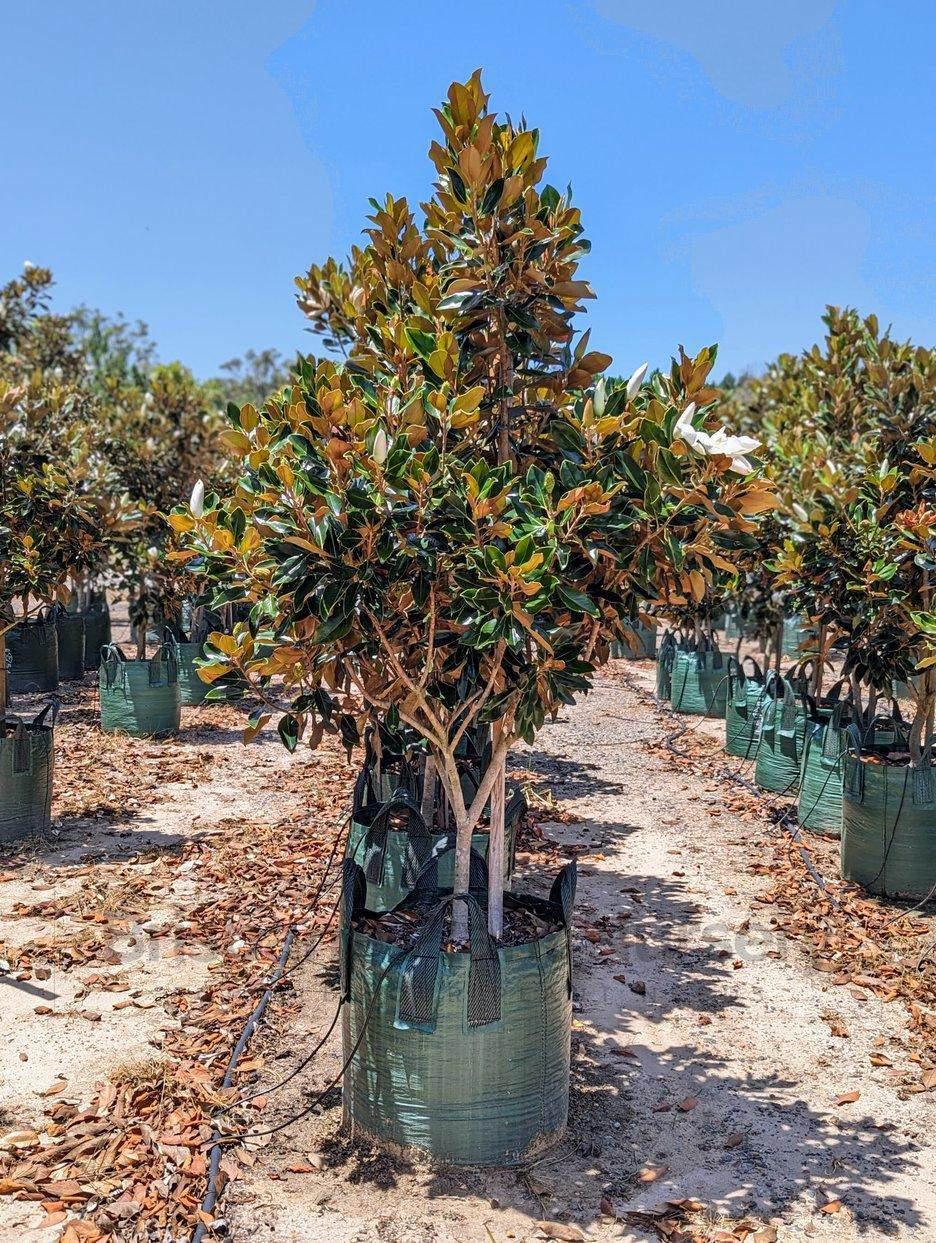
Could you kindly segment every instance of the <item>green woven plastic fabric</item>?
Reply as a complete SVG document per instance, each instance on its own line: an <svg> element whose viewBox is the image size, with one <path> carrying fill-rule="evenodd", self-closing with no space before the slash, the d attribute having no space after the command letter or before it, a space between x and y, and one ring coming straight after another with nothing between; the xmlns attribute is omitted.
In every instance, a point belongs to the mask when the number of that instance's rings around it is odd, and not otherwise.
<svg viewBox="0 0 936 1243"><path fill-rule="evenodd" d="M181 699L176 658L169 647L163 646L148 660L127 660L114 645L104 650L99 676L102 731L110 733L124 733L141 737L164 736L179 731L181 716Z"/></svg>
<svg viewBox="0 0 936 1243"><path fill-rule="evenodd" d="M83 614L72 614L57 609L55 616L58 652L58 675L60 680L77 680L83 677L85 669L84 661L85 653L85 623Z"/></svg>
<svg viewBox="0 0 936 1243"><path fill-rule="evenodd" d="M178 663L178 675L181 703L186 706L193 706L201 704L210 690L210 685L202 680L198 674L195 661L204 655L204 646L200 643L177 643L176 648Z"/></svg>
<svg viewBox="0 0 936 1243"><path fill-rule="evenodd" d="M841 705L833 709L820 709L820 720L806 720L798 799L798 824L806 829L839 837L842 830L844 774L848 734L847 727L841 723Z"/></svg>
<svg viewBox="0 0 936 1243"><path fill-rule="evenodd" d="M851 751L846 755L841 848L841 869L844 879L858 883L874 894L920 900L928 896L936 882L936 771L932 768L918 769L884 763L872 763Z"/></svg>
<svg viewBox="0 0 936 1243"><path fill-rule="evenodd" d="M445 1164L506 1166L524 1163L558 1139L565 1131L568 1107L571 1017L569 929L565 927L532 943L494 949L499 963L499 1017L492 1022L472 1026L468 1020L470 957L467 953L440 953L431 1019L427 1026L404 1023L400 1017L406 963L398 949L358 931L345 931L350 996L343 1010L343 1051L349 1064L344 1077L344 1109L353 1131L394 1150L418 1150Z"/></svg>
<svg viewBox="0 0 936 1243"><path fill-rule="evenodd" d="M781 651L783 656L790 657L798 657L801 653L801 646L814 636L815 631L808 623L797 617L785 618L783 623Z"/></svg>
<svg viewBox="0 0 936 1243"><path fill-rule="evenodd" d="M732 666L729 672L728 695L725 714L726 726L726 752L736 757L751 760L756 757L759 735L760 713L763 701L764 685L763 677L758 668L754 675L747 675L739 666Z"/></svg>
<svg viewBox="0 0 936 1243"><path fill-rule="evenodd" d="M58 685L58 643L55 621L47 611L34 618L23 620L11 628L6 635L6 648L9 667L9 691L15 694L26 694L54 692Z"/></svg>
<svg viewBox="0 0 936 1243"><path fill-rule="evenodd" d="M725 718L728 693L729 658L717 650L677 651L672 668L672 706L674 711L713 718Z"/></svg>
<svg viewBox="0 0 936 1243"><path fill-rule="evenodd" d="M366 903L369 910L382 913L393 909L406 897L411 887L406 884L404 877L408 835L406 831L390 829L387 834L387 842L382 882L368 881ZM346 847L346 857L363 867L368 838L368 827L352 819ZM505 888L509 889L513 871L518 822L514 820L505 822ZM454 882L454 861L450 851L440 859L438 870L438 885L441 890L452 890ZM487 832L475 832L472 836L472 849L486 861L488 853L489 837ZM437 850L448 838L448 834L433 835L432 849Z"/></svg>
<svg viewBox="0 0 936 1243"><path fill-rule="evenodd" d="M99 665L101 649L111 643L111 620L109 608L105 600L94 601L82 613L85 629L84 658L84 666L86 670L97 669Z"/></svg>
<svg viewBox="0 0 936 1243"><path fill-rule="evenodd" d="M50 824L54 758L53 728L43 723L44 713L30 725L9 717L0 722L0 842L7 842L48 828Z"/></svg>
<svg viewBox="0 0 936 1243"><path fill-rule="evenodd" d="M755 771L755 783L762 788L777 793L793 793L798 789L806 727L806 708L786 678L776 676L766 682Z"/></svg>

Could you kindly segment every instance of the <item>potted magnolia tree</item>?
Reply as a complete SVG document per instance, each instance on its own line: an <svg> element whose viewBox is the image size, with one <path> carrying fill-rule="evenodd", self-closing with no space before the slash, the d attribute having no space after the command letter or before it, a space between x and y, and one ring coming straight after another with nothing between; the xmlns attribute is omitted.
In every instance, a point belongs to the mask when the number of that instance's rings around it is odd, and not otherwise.
<svg viewBox="0 0 936 1243"><path fill-rule="evenodd" d="M208 680L235 669L263 699L248 736L274 716L288 747L338 731L353 746L380 722L405 725L424 745L455 822L454 891L427 915L416 951L397 948L354 923L354 885L349 893L343 962L349 1063L345 1100L353 1125L388 1143L425 1148L450 1161L514 1162L562 1131L566 1112L570 983L568 961L569 874L540 910L547 939L530 934L530 905L503 893L505 765L513 741L532 741L545 720L589 687L593 672L647 597L681 598L747 539L763 494L728 455L687 440L707 425L708 407L687 410L672 376L614 387L594 381L611 361L573 333L573 318L592 291L576 272L586 245L577 208L546 184L537 131L497 119L476 76L452 87L438 115L442 134L430 151L438 179L421 223L402 199L376 201L366 242L346 267L330 262L299 280L300 302L317 329L346 353L346 362L305 360L288 389L262 407L233 408L228 444L241 460L241 475L227 496L209 493L171 518L189 542L188 563L219 585L218 600L250 599L251 620L212 640ZM459 770L459 744L482 723L491 729L482 772L467 799ZM490 805L490 842L486 884L472 870L471 838ZM535 1085L523 1069L524 1051L534 1039L548 1049L547 1096L538 1053ZM444 987L434 992L439 955L447 962ZM412 1095L409 1108L374 1089ZM541 952L545 978L530 968ZM361 1048L365 1021L373 1037Z"/></svg>
<svg viewBox="0 0 936 1243"><path fill-rule="evenodd" d="M932 591L936 543L936 518L930 502L936 470L936 352L893 341L872 316L862 321L852 312L830 312L829 356L845 361L864 430L851 444L846 486L820 488L777 562L781 580L810 602L810 610L827 635L846 649L843 673L850 685L853 726L842 742L843 757L835 780L844 779L842 810L842 874L874 891L918 898L928 896L936 879L936 789L932 754L936 683L936 627ZM909 684L913 719L905 725L893 699L896 682ZM856 414L850 414L848 428L855 427Z"/></svg>

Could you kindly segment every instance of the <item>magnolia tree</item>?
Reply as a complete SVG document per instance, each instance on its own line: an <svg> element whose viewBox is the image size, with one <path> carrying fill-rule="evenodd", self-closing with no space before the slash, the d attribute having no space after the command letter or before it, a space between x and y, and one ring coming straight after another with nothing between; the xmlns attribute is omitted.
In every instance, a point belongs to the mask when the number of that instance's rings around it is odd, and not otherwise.
<svg viewBox="0 0 936 1243"><path fill-rule="evenodd" d="M232 408L227 444L240 457L241 473L232 491L197 496L170 519L187 540L186 563L218 584L217 600L252 600L251 619L228 636L214 635L209 680L236 668L264 698L247 736L278 713L280 735L290 748L303 736L314 746L330 730L357 744L371 722L402 723L423 739L456 824L455 891L468 889L471 834L491 800L489 920L494 935L502 934L504 763L513 740L532 740L545 719L589 687L593 673L642 600L702 598L707 580L751 537L751 515L772 502L736 452L707 426L711 350L675 363L670 375L616 385L595 381L611 360L574 336L572 319L592 293L576 269L587 249L577 208L546 184L537 131L496 118L476 75L451 89L438 117L442 137L430 148L438 179L420 224L404 199L375 202L366 241L345 266L330 262L299 280L300 303L316 330L347 356L344 362L304 360L288 389L262 407ZM481 721L492 726L491 759L469 804L463 796L455 754L463 735ZM465 939L466 913L459 902L454 913L456 940Z"/></svg>
<svg viewBox="0 0 936 1243"><path fill-rule="evenodd" d="M936 471L936 351L896 342L880 332L875 318L829 309L826 351L815 349L804 357L804 409L826 410L832 423L828 459L810 478L811 486L791 509L792 529L776 559L779 583L802 601L828 642L846 645L845 674L850 677L856 708L866 723L874 719L878 697L892 695L895 681L909 681L915 706L909 749L914 766L930 764L936 703L936 615L932 591L936 564L936 511L931 504Z"/></svg>
<svg viewBox="0 0 936 1243"><path fill-rule="evenodd" d="M738 596L747 622L765 641L774 641L779 663L783 618L795 612L817 620L813 690L821 689L823 671L833 645L841 635L830 618L821 619L822 607L814 592L823 593L824 584L818 579L810 584L776 576L777 556L792 538L802 545L810 526L809 513L834 512L854 500L868 464L867 445L877 430L882 408L867 391L867 363L881 334L875 317L864 320L852 310L829 307L823 318L827 330L825 340L798 356L783 354L759 377L747 377L729 391L725 410L733 427L758 435L765 445L764 471L775 487L778 503L769 518L759 526L756 552L743 560ZM817 543L814 553L821 561L822 545L830 530L820 522L812 534Z"/></svg>
<svg viewBox="0 0 936 1243"><path fill-rule="evenodd" d="M45 314L52 274L28 265L22 276L0 288L0 707L7 701L5 637L12 626L45 604L68 599L68 578L97 562L113 512L113 503L91 486L97 470L85 433L91 414L87 395L76 383L76 373L59 317Z"/></svg>

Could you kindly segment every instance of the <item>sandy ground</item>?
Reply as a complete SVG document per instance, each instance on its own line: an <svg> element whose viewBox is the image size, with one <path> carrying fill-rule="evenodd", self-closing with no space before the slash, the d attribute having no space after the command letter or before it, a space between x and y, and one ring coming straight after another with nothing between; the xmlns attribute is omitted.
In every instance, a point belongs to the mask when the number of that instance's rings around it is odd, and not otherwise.
<svg viewBox="0 0 936 1243"><path fill-rule="evenodd" d="M196 862L179 863L179 848L191 839L223 838L225 824L238 820L272 824L288 812L295 796L282 793L282 773L295 763L272 733L245 749L239 741L240 713L234 707L183 709L183 731L177 738L163 742L141 741L129 744L129 759L177 777L135 791L131 766L128 792L119 792L119 813L56 817L51 834L14 854L11 846L0 852L0 957L38 938L48 945L52 966L22 973L11 971L0 961L4 1038L0 1069L0 1132L42 1126L42 1113L53 1100L87 1102L96 1083L120 1069L158 1060L162 1033L180 1024L162 1004L171 994L200 991L217 956L171 935L190 909L207 897ZM37 1228L43 1216L36 1205L0 1197L0 1240L58 1240L62 1227ZM100 924L83 919L83 908L118 918L106 931L112 960L105 964L59 961L63 947L93 936ZM91 675L80 690L68 686L61 722L94 715L96 702ZM61 909L24 916L19 912L50 901ZM89 746L101 736L90 725ZM93 883L93 901L80 901ZM226 719L225 728L217 726L219 711Z"/></svg>
<svg viewBox="0 0 936 1243"><path fill-rule="evenodd" d="M576 940L576 1011L570 1127L565 1141L532 1168L521 1172L442 1172L400 1163L349 1144L340 1134L340 1094L332 1092L323 1114L297 1123L262 1153L250 1178L229 1188L225 1209L232 1237L263 1243L405 1243L552 1238L649 1238L615 1217L684 1196L702 1200L713 1223L746 1216L780 1240L926 1239L936 1237L932 1094L899 1098L904 1019L899 1007L856 998L811 967L797 948L771 930L768 909L750 904L765 882L747 869L757 857L758 835L779 830L724 814L718 794L646 750L643 743L672 729L648 702L653 666L632 666L633 687L608 678L515 761L541 775L576 822L543 826L557 843L588 845L581 857ZM332 964L323 962L303 973L304 1020L269 1050L280 1079L325 1028L334 1008ZM298 1112L333 1078L341 1062L335 1038L320 1058L281 1092L276 1117ZM895 1065L876 1069L869 1057L884 1046ZM830 1014L847 1027L848 1039L832 1035ZM859 1100L839 1106L836 1099L855 1090Z"/></svg>
<svg viewBox="0 0 936 1243"><path fill-rule="evenodd" d="M555 843L582 846L575 940L576 985L571 1114L568 1136L536 1165L520 1172L451 1172L406 1165L352 1145L340 1134L340 1093L330 1092L323 1112L296 1124L259 1152L250 1175L229 1185L222 1206L226 1238L264 1243L469 1243L542 1238L643 1239L642 1231L614 1217L680 1197L702 1200L713 1223L746 1216L784 1240L928 1239L936 1237L933 1136L936 1093L901 1098L906 1020L899 1007L857 998L811 967L797 947L771 930L769 909L752 903L765 881L749 870L770 827L726 814L713 783L682 773L644 744L673 730L648 701L653 666L621 665L514 761L547 783L563 815L541 827ZM289 757L273 735L246 750L237 743L237 711L229 707L226 728L217 726L217 710L187 710L183 735L168 743L141 744L140 756L174 774L142 800L124 795L119 814L58 821L56 834L10 871L0 862L2 939L7 948L38 937L73 936L81 915L74 902L62 912L19 917L21 908L78 894L91 873L107 895L108 867L129 862L143 894L135 905L118 892L129 912L111 972L124 978L120 991L108 991L106 968L54 967L44 978L0 972L6 1038L0 1065L1 1129L38 1124L54 1084L57 1099L85 1101L95 1082L121 1065L158 1056L161 1033L178 1021L161 1003L172 990L198 989L213 960L162 934L208 896L197 871L174 858L179 844L198 834L208 841L235 817L266 824L302 807L283 773L308 759ZM300 1004L290 1022L264 1028L254 1043L268 1060L263 1082L286 1076L335 1013L333 954L312 958L296 978ZM337 1074L341 1053L334 1037L311 1067L270 1100L265 1124L299 1111ZM0 1240L52 1243L61 1227L40 1228L38 1205L0 1198ZM883 1047L894 1066L873 1067L870 1054ZM849 1030L847 1040L832 1035L830 1012ZM158 899L146 901L146 880L152 874ZM855 1091L859 1100L837 1106L836 1097ZM838 1212L819 1211L840 1198Z"/></svg>

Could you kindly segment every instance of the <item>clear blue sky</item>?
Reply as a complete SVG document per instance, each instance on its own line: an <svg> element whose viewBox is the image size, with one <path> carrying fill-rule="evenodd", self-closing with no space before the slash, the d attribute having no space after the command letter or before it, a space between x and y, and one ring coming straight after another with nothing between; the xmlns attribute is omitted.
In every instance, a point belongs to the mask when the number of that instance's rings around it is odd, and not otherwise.
<svg viewBox="0 0 936 1243"><path fill-rule="evenodd" d="M826 301L855 304L924 344L934 340L934 48L936 9L931 0L479 0L457 5L443 0L152 0L128 5L103 0L0 0L0 89L4 122L0 178L0 281L29 260L55 269L61 308L82 301L149 322L163 359L179 356L203 376L246 347L309 348L293 295L292 276L331 253L343 254L360 233L368 197L389 191L422 200L432 181L426 152L436 126L430 112L451 80L483 65L493 105L538 124L556 185L572 184L594 247L587 272L599 296L590 313L594 345L614 354L617 371L664 361L676 347L721 342L720 369L748 367L817 339Z"/></svg>

